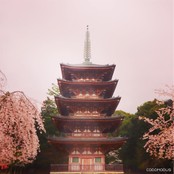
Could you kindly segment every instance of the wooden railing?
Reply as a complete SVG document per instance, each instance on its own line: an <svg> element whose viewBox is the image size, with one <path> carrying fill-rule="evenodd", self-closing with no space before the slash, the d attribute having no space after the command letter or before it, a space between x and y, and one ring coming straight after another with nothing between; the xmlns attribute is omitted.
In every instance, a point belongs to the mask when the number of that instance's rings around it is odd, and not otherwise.
<svg viewBox="0 0 174 174"><path fill-rule="evenodd" d="M121 164L100 164L88 165L72 164L71 165L65 164L51 164L51 172L67 172L65 171L73 172L90 171L97 171L95 172L102 171L121 171L119 172L123 171L123 165Z"/></svg>

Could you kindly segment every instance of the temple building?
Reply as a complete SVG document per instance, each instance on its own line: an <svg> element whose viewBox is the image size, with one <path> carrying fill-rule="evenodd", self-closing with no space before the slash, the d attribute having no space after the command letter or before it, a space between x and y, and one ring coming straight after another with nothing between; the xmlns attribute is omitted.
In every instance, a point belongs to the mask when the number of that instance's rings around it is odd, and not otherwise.
<svg viewBox="0 0 174 174"><path fill-rule="evenodd" d="M48 139L49 143L54 145L58 150L62 151L67 155L69 160L68 164L56 164L51 166L51 173L83 173L87 172L98 173L123 173L122 165L112 164L105 164L105 155L110 151L120 148L125 142L127 138L119 137L113 137L109 135L117 130L122 121L122 117L114 114L117 107L120 101L121 97L112 97L118 82L118 80L111 80L115 69L115 65L105 65L93 64L91 61L91 50L88 26L87 28L84 49L84 62L80 64L60 64L62 75L62 79L58 79L58 84L60 92L59 96L55 96L55 100L59 113L59 115L52 117L53 123L57 126L58 131L62 132L64 136L60 137L49 137Z"/></svg>

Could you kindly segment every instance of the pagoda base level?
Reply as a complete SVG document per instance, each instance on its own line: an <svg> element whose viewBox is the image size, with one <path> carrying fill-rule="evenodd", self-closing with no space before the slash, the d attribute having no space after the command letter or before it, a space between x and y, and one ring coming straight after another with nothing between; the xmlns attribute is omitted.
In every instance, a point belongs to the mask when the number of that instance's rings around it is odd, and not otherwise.
<svg viewBox="0 0 174 174"><path fill-rule="evenodd" d="M124 172L114 172L116 171L112 172L113 171L109 172L50 172L50 174L124 174Z"/></svg>
<svg viewBox="0 0 174 174"><path fill-rule="evenodd" d="M50 169L50 174L69 174L67 173L76 174L124 174L123 164L117 163L119 164L107 164L101 165L103 164L87 165L80 165L70 164L72 165L64 164L51 164Z"/></svg>

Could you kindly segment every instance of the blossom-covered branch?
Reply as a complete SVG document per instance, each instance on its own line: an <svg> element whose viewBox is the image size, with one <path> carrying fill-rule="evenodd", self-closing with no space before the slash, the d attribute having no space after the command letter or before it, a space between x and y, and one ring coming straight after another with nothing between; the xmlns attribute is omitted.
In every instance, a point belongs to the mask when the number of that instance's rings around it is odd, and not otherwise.
<svg viewBox="0 0 174 174"><path fill-rule="evenodd" d="M150 128L148 132L147 132L143 135L143 139L146 139L147 141L144 147L146 148L146 150L150 155L155 157L160 158L172 159L174 156L174 121L173 123L174 117L174 106L172 105L168 106L166 106L156 111L156 112L158 116L155 120L143 116L139 117L141 119L150 124L151 124L152 127ZM169 97L173 103L174 99L174 88L173 86L169 88L168 88L165 90L158 90L158 93L161 95Z"/></svg>
<svg viewBox="0 0 174 174"><path fill-rule="evenodd" d="M0 95L0 164L4 164L11 165L11 164L18 165L24 165L33 162L39 150L39 142L37 134L37 130L41 131L39 132L45 131L42 118L39 112L36 108L25 95L22 91L16 91L14 92L1 92Z"/></svg>

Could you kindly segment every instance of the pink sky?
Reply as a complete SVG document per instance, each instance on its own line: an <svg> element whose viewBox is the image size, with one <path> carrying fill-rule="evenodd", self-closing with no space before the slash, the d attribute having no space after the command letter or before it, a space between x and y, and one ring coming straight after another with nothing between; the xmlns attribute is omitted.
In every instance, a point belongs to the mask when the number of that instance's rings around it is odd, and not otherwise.
<svg viewBox="0 0 174 174"><path fill-rule="evenodd" d="M118 95L122 97L121 101L118 108L128 112L135 113L137 107L147 101L157 97L154 92L155 89L163 88L167 84L173 84L174 76L173 65L174 67L172 37L173 39L172 26L172 6L172 0L0 0L0 69L6 74L8 81L6 89L11 91L18 90L22 90L28 96L42 102L46 97L47 89L50 88L52 83L56 83L56 79L61 77L59 63L81 63L83 60L83 53L86 25L89 25L90 32L91 36L92 62L100 64L116 64L117 66L113 77L120 80L114 95Z"/></svg>

